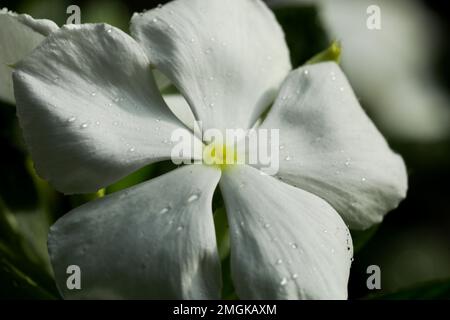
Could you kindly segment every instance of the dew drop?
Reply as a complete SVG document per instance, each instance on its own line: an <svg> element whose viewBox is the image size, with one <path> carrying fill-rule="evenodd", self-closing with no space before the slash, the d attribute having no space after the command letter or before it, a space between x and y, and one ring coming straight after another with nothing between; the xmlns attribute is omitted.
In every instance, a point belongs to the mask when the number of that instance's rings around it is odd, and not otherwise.
<svg viewBox="0 0 450 320"><path fill-rule="evenodd" d="M328 230L326 229L323 230L324 233L328 233Z"/></svg>
<svg viewBox="0 0 450 320"><path fill-rule="evenodd" d="M118 121L114 121L113 124L114 126L118 126Z"/></svg>
<svg viewBox="0 0 450 320"><path fill-rule="evenodd" d="M270 229L270 225L271 224L268 223L264 224L264 228L268 229L269 227Z"/></svg>
<svg viewBox="0 0 450 320"><path fill-rule="evenodd" d="M291 159L291 157L290 156L286 156L285 159L286 161L290 161Z"/></svg>
<svg viewBox="0 0 450 320"><path fill-rule="evenodd" d="M286 278L284 277L283 277L280 282L280 286L285 286L287 283L288 282Z"/></svg>
<svg viewBox="0 0 450 320"><path fill-rule="evenodd" d="M216 105L214 103L210 103L209 106L211 108L212 108Z"/></svg>
<svg viewBox="0 0 450 320"><path fill-rule="evenodd" d="M199 196L198 194L193 194L188 198L187 202L190 203L195 201L198 200Z"/></svg>
<svg viewBox="0 0 450 320"><path fill-rule="evenodd" d="M245 226L245 222L243 221L241 221L240 224L241 227L244 227Z"/></svg>
<svg viewBox="0 0 450 320"><path fill-rule="evenodd" d="M281 150L282 150L286 147L284 145L280 145L279 148Z"/></svg>
<svg viewBox="0 0 450 320"><path fill-rule="evenodd" d="M277 259L275 263L278 265L282 264L283 260L282 262L282 259Z"/></svg>
<svg viewBox="0 0 450 320"><path fill-rule="evenodd" d="M107 33L111 33L112 31L112 29L107 29L107 31L106 29Z"/></svg>
<svg viewBox="0 0 450 320"><path fill-rule="evenodd" d="M157 23L158 21L158 19L157 18L153 18L152 21L153 23Z"/></svg>
<svg viewBox="0 0 450 320"><path fill-rule="evenodd" d="M91 92L91 96L95 97L96 96L96 92Z"/></svg>
<svg viewBox="0 0 450 320"><path fill-rule="evenodd" d="M291 243L290 245L293 249L297 249L298 247L299 246L295 243Z"/></svg>
<svg viewBox="0 0 450 320"><path fill-rule="evenodd" d="M183 226L178 226L176 230L178 232L182 231L184 228Z"/></svg>
<svg viewBox="0 0 450 320"><path fill-rule="evenodd" d="M67 121L70 123L74 122L76 119L76 117L70 117Z"/></svg>
<svg viewBox="0 0 450 320"><path fill-rule="evenodd" d="M366 178L364 177L360 180L363 182L367 181L366 180Z"/></svg>
<svg viewBox="0 0 450 320"><path fill-rule="evenodd" d="M135 148L133 147L131 147L127 150L131 153L135 152Z"/></svg>
<svg viewBox="0 0 450 320"><path fill-rule="evenodd" d="M340 87L339 90L342 92L345 90L344 87Z"/></svg>
<svg viewBox="0 0 450 320"><path fill-rule="evenodd" d="M166 206L168 207L163 207L165 208L161 209L159 213L161 214L165 214L166 213L170 210L170 206Z"/></svg>
<svg viewBox="0 0 450 320"><path fill-rule="evenodd" d="M304 70L303 73L304 75L308 75L309 73L309 71L308 70Z"/></svg>
<svg viewBox="0 0 450 320"><path fill-rule="evenodd" d="M297 279L298 278L298 274L295 273L291 275L292 280L293 279Z"/></svg>
<svg viewBox="0 0 450 320"><path fill-rule="evenodd" d="M81 124L80 128L84 129L88 127L88 123L85 123Z"/></svg>
<svg viewBox="0 0 450 320"><path fill-rule="evenodd" d="M191 43L194 43L195 41L194 37L193 39L192 37L190 40Z"/></svg>

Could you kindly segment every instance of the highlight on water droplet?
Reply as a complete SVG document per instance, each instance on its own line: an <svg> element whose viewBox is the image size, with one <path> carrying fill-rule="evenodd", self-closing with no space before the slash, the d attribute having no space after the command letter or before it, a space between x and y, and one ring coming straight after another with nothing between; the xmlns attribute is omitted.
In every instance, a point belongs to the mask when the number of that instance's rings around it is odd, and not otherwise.
<svg viewBox="0 0 450 320"><path fill-rule="evenodd" d="M163 208L159 211L160 214L164 214L168 212L169 212L170 208L170 206L167 206Z"/></svg>
<svg viewBox="0 0 450 320"><path fill-rule="evenodd" d="M87 123L82 123L80 127L80 128L84 129L88 127L90 125Z"/></svg>
<svg viewBox="0 0 450 320"><path fill-rule="evenodd" d="M286 285L288 281L287 278L283 277L280 282L281 287L282 286L285 286Z"/></svg>
<svg viewBox="0 0 450 320"><path fill-rule="evenodd" d="M190 203L199 199L199 195L195 193L196 194L192 194L191 197L190 195L187 201L189 203Z"/></svg>
<svg viewBox="0 0 450 320"><path fill-rule="evenodd" d="M282 262L282 259L277 259L275 263L278 265L282 264L283 260Z"/></svg>
<svg viewBox="0 0 450 320"><path fill-rule="evenodd" d="M77 118L73 116L71 117L67 120L70 124L71 123L74 122L76 119Z"/></svg>

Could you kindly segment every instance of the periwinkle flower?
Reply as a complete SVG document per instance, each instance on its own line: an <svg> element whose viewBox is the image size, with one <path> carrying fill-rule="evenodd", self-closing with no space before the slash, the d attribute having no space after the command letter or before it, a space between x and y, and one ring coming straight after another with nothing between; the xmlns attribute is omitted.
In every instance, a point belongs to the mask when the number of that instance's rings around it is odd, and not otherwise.
<svg viewBox="0 0 450 320"><path fill-rule="evenodd" d="M64 193L94 192L148 164L171 159L170 133L185 126L167 107L154 81L150 67L155 67L169 78L188 102L196 118L202 121L205 129L250 129L275 98L273 106L259 128L277 128L280 133L280 168L275 177L261 174L257 165L231 164L225 166L185 165L159 177L78 207L57 221L50 231L48 245L58 287L65 298L220 298L221 274L212 213L212 196L218 185L223 195L231 236L231 271L237 295L243 299L345 299L353 249L348 227L362 229L381 221L385 213L396 207L407 191L406 172L402 159L391 151L386 142L361 108L348 82L336 63L331 62L309 65L292 71L284 35L271 12L260 0L177 0L157 9L134 15L131 22L131 36L111 26L103 24L68 25L52 33L28 56L15 66L13 77L19 120L39 174ZM82 270L82 290L69 290L66 286L66 267L77 264ZM201 155L183 155L198 159Z"/></svg>

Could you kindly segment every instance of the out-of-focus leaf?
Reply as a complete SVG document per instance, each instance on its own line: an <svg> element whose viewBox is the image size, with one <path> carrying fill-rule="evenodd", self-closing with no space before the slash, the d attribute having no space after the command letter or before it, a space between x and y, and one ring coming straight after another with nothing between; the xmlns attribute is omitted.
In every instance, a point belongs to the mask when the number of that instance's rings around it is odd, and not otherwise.
<svg viewBox="0 0 450 320"><path fill-rule="evenodd" d="M57 299L57 297L42 287L34 280L22 270L14 264L14 263L9 257L10 253L5 252L5 247L0 243L0 299Z"/></svg>
<svg viewBox="0 0 450 320"><path fill-rule="evenodd" d="M365 230L359 231L361 230L350 230L352 237L354 252L355 253L359 252L376 233L380 225L378 224L377 224Z"/></svg>
<svg viewBox="0 0 450 320"><path fill-rule="evenodd" d="M280 23L284 31L291 56L291 61L294 68L295 68L303 64L311 57L318 52L319 52L329 44L329 40L324 29L321 24L317 9L313 6L297 6L294 5L290 6L285 6L274 8L273 10L279 23Z"/></svg>
<svg viewBox="0 0 450 320"><path fill-rule="evenodd" d="M81 6L82 10L81 23L107 23L114 26L119 28L127 32L131 15L127 7L123 2L115 0L102 0L98 1L89 1L83 6Z"/></svg>
<svg viewBox="0 0 450 320"><path fill-rule="evenodd" d="M216 237L218 250L221 261L222 279L223 284L222 289L222 298L228 300L233 300L238 299L237 295L236 295L234 286L232 281L231 274L230 247L230 243L229 228L225 208L221 207L214 211L214 221L216 233Z"/></svg>
<svg viewBox="0 0 450 320"><path fill-rule="evenodd" d="M391 293L383 294L371 294L364 299L389 300L435 300L450 299L450 279L447 280L435 281L420 284L416 286Z"/></svg>
<svg viewBox="0 0 450 320"><path fill-rule="evenodd" d="M0 196L9 208L23 210L34 208L36 207L38 200L37 192L32 179L29 174L26 165L26 156L21 147L20 138L18 138L17 120L15 108L0 104L0 145L3 152L0 157L0 175L1 179L0 188Z"/></svg>
<svg viewBox="0 0 450 320"><path fill-rule="evenodd" d="M306 62L306 64L312 64L329 61L333 61L337 63L341 62L340 61L341 51L341 46L339 42L335 41L328 47L328 48L318 53Z"/></svg>
<svg viewBox="0 0 450 320"><path fill-rule="evenodd" d="M216 234L216 238L219 255L222 261L230 254L230 242L229 231L225 208L218 208L214 213L214 221Z"/></svg>

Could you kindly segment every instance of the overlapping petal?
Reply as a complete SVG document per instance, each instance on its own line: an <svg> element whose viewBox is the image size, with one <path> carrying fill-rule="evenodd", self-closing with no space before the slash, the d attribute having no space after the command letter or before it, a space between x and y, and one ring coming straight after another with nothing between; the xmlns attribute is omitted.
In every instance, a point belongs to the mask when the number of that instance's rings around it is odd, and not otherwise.
<svg viewBox="0 0 450 320"><path fill-rule="evenodd" d="M263 175L257 169L247 166L238 166L224 172L220 184L224 198L230 227L231 245L231 264L232 276L238 295L241 299L345 299L347 295L347 284L353 249L351 239L347 228L338 213L327 203L319 197L284 183L270 176Z"/></svg>
<svg viewBox="0 0 450 320"><path fill-rule="evenodd" d="M36 20L25 14L20 15L9 11L3 8L0 12L0 99L10 103L15 103L12 82L12 72L14 64L26 56L52 32L58 29L58 26L50 20L40 19Z"/></svg>
<svg viewBox="0 0 450 320"><path fill-rule="evenodd" d="M217 251L211 205L212 195L220 177L220 171L213 168L191 164L149 181L82 206L70 212L58 221L51 229L49 237L49 250L59 290L65 298L138 299L146 298L199 299L219 298L221 285L220 274L220 265ZM77 265L81 271L81 290L69 290L66 285L66 281L69 276L65 271L69 265Z"/></svg>
<svg viewBox="0 0 450 320"><path fill-rule="evenodd" d="M184 126L168 109L155 84L147 57L138 44L128 35L116 28L102 24L87 24L83 25L68 25L53 33L29 56L18 65L13 75L19 120L39 174L50 182L59 190L67 193L92 192L117 180L146 164L170 158L172 146L170 139L173 131ZM190 153L182 156L190 159Z"/></svg>
<svg viewBox="0 0 450 320"><path fill-rule="evenodd" d="M292 72L285 81L274 105L260 128L269 129L273 128L280 129L280 166L277 176L284 181L315 194L326 200L339 212L351 228L366 228L381 221L384 215L396 206L405 196L407 188L407 175L403 159L392 151L385 140L362 109L347 80L337 64L331 62L302 67Z"/></svg>
<svg viewBox="0 0 450 320"><path fill-rule="evenodd" d="M220 0L179 0L167 4L163 7L132 16L131 33L145 49L151 60L160 71L165 74L180 91L189 103L197 119L203 121L204 129L250 128L265 108L273 101L279 86L291 67L288 52L283 33L271 12L262 1L240 0L229 0L225 2Z"/></svg>

